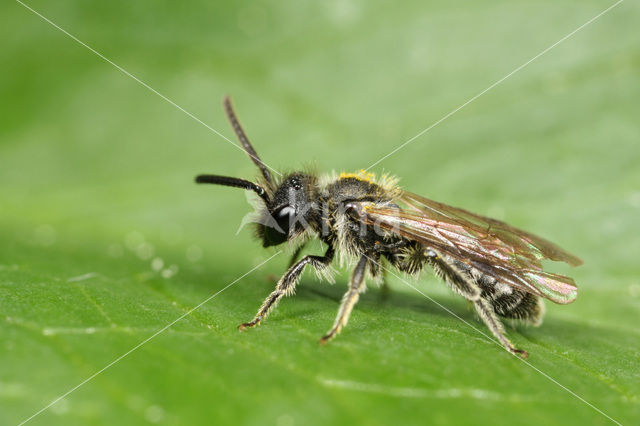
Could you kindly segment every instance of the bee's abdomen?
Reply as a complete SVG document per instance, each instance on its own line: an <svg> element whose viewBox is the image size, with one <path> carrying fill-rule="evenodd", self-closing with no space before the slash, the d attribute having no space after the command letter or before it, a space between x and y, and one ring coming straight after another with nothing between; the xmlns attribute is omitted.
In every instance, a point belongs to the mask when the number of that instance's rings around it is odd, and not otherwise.
<svg viewBox="0 0 640 426"><path fill-rule="evenodd" d="M544 306L542 301L538 296L510 286L503 283L497 280L493 277L463 263L458 261L454 261L457 267L467 272L467 273L481 289L481 297L489 301L498 315L506 318L517 319L535 325L540 325L544 312Z"/></svg>
<svg viewBox="0 0 640 426"><path fill-rule="evenodd" d="M465 263L446 255L424 247L419 244L411 244L403 250L401 257L393 265L401 270L410 274L417 274L427 264L433 267L436 274L447 282L453 290L459 293L469 300L480 298L486 300L493 308L495 313L503 317L521 320L534 325L540 325L544 310L542 300L537 296L505 284L497 280L493 277Z"/></svg>

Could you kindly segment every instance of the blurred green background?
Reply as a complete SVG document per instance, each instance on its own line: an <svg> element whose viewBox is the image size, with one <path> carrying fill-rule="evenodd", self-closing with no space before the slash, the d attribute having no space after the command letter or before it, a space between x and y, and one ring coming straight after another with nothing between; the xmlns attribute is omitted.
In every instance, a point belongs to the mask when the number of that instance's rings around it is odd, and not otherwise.
<svg viewBox="0 0 640 426"><path fill-rule="evenodd" d="M541 328L509 328L513 342L531 353L531 367L514 358L473 329L391 276L392 296L385 300L374 286L362 298L343 333L326 348L316 344L334 318L348 275L344 270L333 287L306 273L294 298L285 299L261 328L240 334L235 325L251 318L286 266L288 255L279 255L33 419L29 424L236 424L289 426L307 424L608 424L612 421L552 381L558 382L621 424L640 422L640 333L637 328L640 303L640 78L640 7L627 0L374 168L399 175L404 188L438 200L502 219L553 240L583 258L586 265L575 270L554 264L552 270L571 274L581 287L578 301L565 307L547 303L547 319ZM276 252L263 250L246 229L235 235L242 216L251 210L241 190L193 185L193 176L205 172L252 178L257 170L241 151L15 2L0 5L0 424L18 424ZM29 0L29 5L234 141L221 107L222 96L229 93L258 152L267 163L284 171L312 162L320 171L364 169L614 3L597 1L380 2L336 0L324 2L98 2ZM487 331L463 302L428 272L415 286L482 331Z"/></svg>

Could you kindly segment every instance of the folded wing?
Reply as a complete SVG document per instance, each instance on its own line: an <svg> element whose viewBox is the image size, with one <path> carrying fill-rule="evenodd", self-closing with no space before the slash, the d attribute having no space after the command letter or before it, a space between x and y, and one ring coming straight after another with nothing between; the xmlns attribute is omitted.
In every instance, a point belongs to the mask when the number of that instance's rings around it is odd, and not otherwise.
<svg viewBox="0 0 640 426"><path fill-rule="evenodd" d="M565 262L572 266L581 265L582 261L551 242L497 220L477 215L468 211L436 202L408 192L402 192L399 201L403 208L376 206L372 204L364 206L362 219L366 224L373 225L419 242L439 252L450 256L473 267L503 283L546 298L557 303L565 304L574 301L577 295L577 287L572 279L568 277L543 271L541 260L546 259Z"/></svg>

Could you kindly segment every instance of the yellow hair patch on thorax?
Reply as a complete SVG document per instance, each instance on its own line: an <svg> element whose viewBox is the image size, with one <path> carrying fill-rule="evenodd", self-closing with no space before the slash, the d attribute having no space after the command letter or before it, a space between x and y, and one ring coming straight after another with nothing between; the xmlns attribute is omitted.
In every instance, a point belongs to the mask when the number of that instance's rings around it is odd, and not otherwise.
<svg viewBox="0 0 640 426"><path fill-rule="evenodd" d="M339 178L353 178L371 183L375 183L375 174L367 171L363 169L356 173L346 173L344 172L340 173Z"/></svg>

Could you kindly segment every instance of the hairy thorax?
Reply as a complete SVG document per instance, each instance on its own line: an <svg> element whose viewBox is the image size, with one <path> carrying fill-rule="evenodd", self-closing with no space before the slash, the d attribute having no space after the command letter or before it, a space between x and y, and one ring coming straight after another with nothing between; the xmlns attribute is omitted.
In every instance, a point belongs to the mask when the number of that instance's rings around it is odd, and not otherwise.
<svg viewBox="0 0 640 426"><path fill-rule="evenodd" d="M362 222L357 218L357 212L353 211L355 205L361 206L369 204L380 206L395 206L394 199L397 193L397 186L376 182L369 176L362 172L358 174L342 174L323 188L321 197L322 211L321 216L324 223L322 237L335 244L347 255L358 256L364 253L377 257L383 251L382 247L401 238L376 231L373 227L363 226ZM373 247L381 247L378 253L372 252Z"/></svg>

